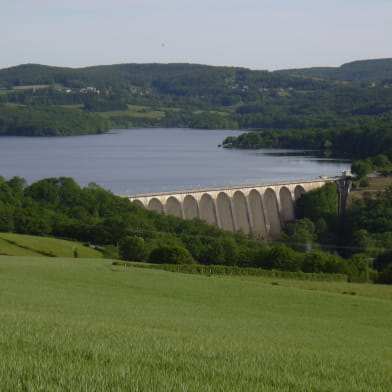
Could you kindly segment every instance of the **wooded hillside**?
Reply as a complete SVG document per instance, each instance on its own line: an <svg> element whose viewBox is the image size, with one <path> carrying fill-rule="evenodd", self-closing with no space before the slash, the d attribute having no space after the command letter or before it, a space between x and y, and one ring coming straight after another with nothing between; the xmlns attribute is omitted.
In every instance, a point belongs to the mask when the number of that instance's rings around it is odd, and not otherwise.
<svg viewBox="0 0 392 392"><path fill-rule="evenodd" d="M235 67L217 67L193 64L121 64L73 69L30 64L0 70L0 134L29 135L53 135L99 133L114 127L177 127L241 129L259 128L266 129L328 129L336 127L353 126L371 121L389 121L392 117L392 74L391 59L350 63L337 69L316 69L268 72ZM72 117L79 118L75 125ZM28 122L35 124L29 128ZM51 112L47 117L44 112Z"/></svg>

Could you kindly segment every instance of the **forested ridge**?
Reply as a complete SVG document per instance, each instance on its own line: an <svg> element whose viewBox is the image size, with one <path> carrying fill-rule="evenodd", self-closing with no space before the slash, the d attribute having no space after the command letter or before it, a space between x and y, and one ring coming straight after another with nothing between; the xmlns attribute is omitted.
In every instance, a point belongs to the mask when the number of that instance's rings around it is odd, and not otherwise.
<svg viewBox="0 0 392 392"><path fill-rule="evenodd" d="M151 126L238 129L248 129L295 130L302 131L359 126L371 122L390 121L392 117L392 76L391 61L387 59L356 62L340 67L346 72L329 75L312 74L312 69L268 72L235 67L217 67L193 64L125 64L79 68L66 68L29 64L0 70L0 134L59 135L81 133L99 133L112 127L147 127ZM41 117L41 120L22 134L20 125L29 124L29 117ZM76 127L71 117L78 117L81 127Z"/></svg>
<svg viewBox="0 0 392 392"><path fill-rule="evenodd" d="M325 78L333 80L339 80L356 81L360 83L370 80L381 81L391 80L392 64L392 59L380 59L378 60L366 60L349 62L339 67L319 67L283 70L282 72L292 73Z"/></svg>

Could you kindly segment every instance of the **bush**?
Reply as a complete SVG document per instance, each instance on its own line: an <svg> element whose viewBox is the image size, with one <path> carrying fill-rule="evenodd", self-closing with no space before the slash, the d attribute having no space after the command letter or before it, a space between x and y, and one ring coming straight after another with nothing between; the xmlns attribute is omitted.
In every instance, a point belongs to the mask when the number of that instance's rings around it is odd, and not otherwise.
<svg viewBox="0 0 392 392"><path fill-rule="evenodd" d="M368 264L366 260L367 259L366 255L360 254L354 254L351 259L348 259L345 264L346 266L346 273L350 282L370 282L370 269Z"/></svg>
<svg viewBox="0 0 392 392"><path fill-rule="evenodd" d="M119 254L120 258L124 260L135 261L141 261L144 256L144 240L142 237L134 236L126 236L119 241Z"/></svg>
<svg viewBox="0 0 392 392"><path fill-rule="evenodd" d="M375 157L372 158L372 162L375 167L380 168L384 168L390 165L391 163L386 155L382 154L380 154Z"/></svg>
<svg viewBox="0 0 392 392"><path fill-rule="evenodd" d="M353 174L357 176L358 178L362 178L373 171L373 167L371 162L367 160L363 160L365 161L354 161L351 166L351 170Z"/></svg>
<svg viewBox="0 0 392 392"><path fill-rule="evenodd" d="M381 273L380 274L377 283L390 284L392 284L392 264L389 264L387 268Z"/></svg>
<svg viewBox="0 0 392 392"><path fill-rule="evenodd" d="M316 237L315 232L315 226L311 220L305 218L290 222L289 221L286 225L283 232L279 235L278 241L280 241L292 249L298 251L303 252L307 251L312 248L312 245Z"/></svg>
<svg viewBox="0 0 392 392"><path fill-rule="evenodd" d="M377 256L374 262L374 268L379 271L381 272L388 268L389 265L392 265L392 251L388 251L383 253L382 253Z"/></svg>
<svg viewBox="0 0 392 392"><path fill-rule="evenodd" d="M162 264L191 264L195 262L188 250L185 248L177 246L171 246L163 245L154 249L151 253L149 258L149 262L153 263Z"/></svg>
<svg viewBox="0 0 392 392"><path fill-rule="evenodd" d="M288 271L300 271L302 264L302 255L289 248L284 245L277 245L270 248L264 248L260 249L256 257L255 262L256 267L265 269L270 270L274 269Z"/></svg>
<svg viewBox="0 0 392 392"><path fill-rule="evenodd" d="M136 267L150 269L157 269L174 272L205 275L209 276L214 275L225 275L248 276L257 276L279 278L293 279L313 281L340 281L347 282L347 276L343 274L308 273L300 272L302 271L295 272L272 270L266 270L259 268L241 268L234 266L208 265L210 266L197 264L187 265L159 264L140 264L121 261L116 261L111 264L115 266Z"/></svg>
<svg viewBox="0 0 392 392"><path fill-rule="evenodd" d="M370 184L369 180L366 178L362 178L359 182L360 187L368 187Z"/></svg>

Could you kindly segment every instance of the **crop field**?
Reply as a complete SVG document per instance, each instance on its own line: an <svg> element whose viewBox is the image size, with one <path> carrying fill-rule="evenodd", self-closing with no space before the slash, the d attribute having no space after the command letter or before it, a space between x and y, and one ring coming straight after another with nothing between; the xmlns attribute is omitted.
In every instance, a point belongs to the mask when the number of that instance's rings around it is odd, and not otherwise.
<svg viewBox="0 0 392 392"><path fill-rule="evenodd" d="M331 293L355 296L362 296L374 298L384 299L392 301L392 287L388 285L375 284L371 283L352 283L333 281L330 282L326 281L317 281L295 280L291 279L259 277L241 276L236 277L230 277L233 279L239 279L241 280L259 282L269 284L314 291L321 291Z"/></svg>
<svg viewBox="0 0 392 392"><path fill-rule="evenodd" d="M267 282L182 274L153 270L112 266L110 260L88 259L0 256L0 391L7 391L275 391L353 391L390 391L392 376L392 300L370 296L351 295L275 285Z"/></svg>
<svg viewBox="0 0 392 392"><path fill-rule="evenodd" d="M387 187L392 186L392 177L368 177L369 186L365 187L361 187L354 189L349 193L348 199L348 203L350 206L351 201L355 199L359 199L363 197L364 193L366 193L375 197L379 192L383 192Z"/></svg>

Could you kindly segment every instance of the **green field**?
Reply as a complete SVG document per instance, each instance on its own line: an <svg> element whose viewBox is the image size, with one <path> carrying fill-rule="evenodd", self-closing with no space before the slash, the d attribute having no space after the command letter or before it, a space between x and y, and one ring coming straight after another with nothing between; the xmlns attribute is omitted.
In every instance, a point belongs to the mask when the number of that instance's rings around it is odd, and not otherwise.
<svg viewBox="0 0 392 392"><path fill-rule="evenodd" d="M384 299L392 301L392 287L388 285L375 284L371 283L351 283L335 281L317 281L305 280L281 279L265 277L237 276L239 277L232 276L231 279L238 279L247 281L260 282L266 284L270 284L293 288L315 291L320 291L339 294L350 295L356 295L374 298Z"/></svg>
<svg viewBox="0 0 392 392"><path fill-rule="evenodd" d="M76 250L77 257L86 258L98 258L102 257L102 253L94 249L84 246L81 242L63 240L55 238L16 234L12 233L0 233L0 254L3 255L26 256L41 256L74 257Z"/></svg>
<svg viewBox="0 0 392 392"><path fill-rule="evenodd" d="M150 108L142 109L139 107L133 107L129 104L129 110L119 110L102 112L98 112L102 117L107 118L113 118L118 117L131 119L134 118L159 119L164 118L164 112L158 110L154 110Z"/></svg>
<svg viewBox="0 0 392 392"><path fill-rule="evenodd" d="M359 199L363 197L364 193L366 193L375 197L377 193L385 191L386 188L392 186L392 177L384 177L368 177L367 179L370 184L366 187L359 187L351 190L348 197L348 202L349 206L353 199Z"/></svg>
<svg viewBox="0 0 392 392"><path fill-rule="evenodd" d="M108 260L0 256L0 391L7 391L326 391L390 391L392 368L392 300L307 290L251 280L198 276L135 268L113 267Z"/></svg>

